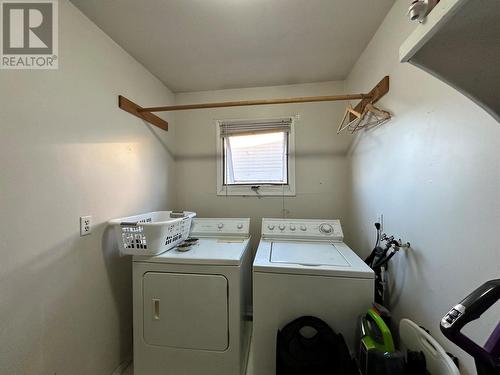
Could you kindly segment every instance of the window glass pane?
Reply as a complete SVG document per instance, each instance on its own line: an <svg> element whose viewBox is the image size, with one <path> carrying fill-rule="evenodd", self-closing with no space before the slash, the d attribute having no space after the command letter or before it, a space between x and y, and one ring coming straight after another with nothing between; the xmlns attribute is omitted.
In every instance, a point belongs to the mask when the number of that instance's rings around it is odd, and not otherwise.
<svg viewBox="0 0 500 375"><path fill-rule="evenodd" d="M276 132L272 133L255 134L238 136L231 136L226 138L225 169L226 184L276 183L281 184L287 184L287 133L283 132Z"/></svg>

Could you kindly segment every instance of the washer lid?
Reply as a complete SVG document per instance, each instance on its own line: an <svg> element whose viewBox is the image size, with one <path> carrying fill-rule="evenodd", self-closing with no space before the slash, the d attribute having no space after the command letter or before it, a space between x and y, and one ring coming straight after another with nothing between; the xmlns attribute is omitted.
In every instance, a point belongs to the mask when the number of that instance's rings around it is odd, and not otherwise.
<svg viewBox="0 0 500 375"><path fill-rule="evenodd" d="M352 266L350 264L333 243L320 243L316 244L306 243L293 243L273 242L271 245L271 254L270 259L271 263L280 263L297 264L309 266L327 266L348 267Z"/></svg>
<svg viewBox="0 0 500 375"><path fill-rule="evenodd" d="M253 268L254 273L266 272L278 274L283 273L288 274L318 276L343 277L366 279L374 279L374 273L372 269L344 243L340 242L280 241L277 240L269 241L262 239L259 245L254 259Z"/></svg>

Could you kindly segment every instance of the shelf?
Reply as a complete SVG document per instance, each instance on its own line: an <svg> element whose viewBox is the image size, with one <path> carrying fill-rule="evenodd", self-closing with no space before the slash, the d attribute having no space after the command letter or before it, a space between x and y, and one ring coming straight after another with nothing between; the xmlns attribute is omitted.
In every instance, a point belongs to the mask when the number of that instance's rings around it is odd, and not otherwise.
<svg viewBox="0 0 500 375"><path fill-rule="evenodd" d="M400 47L400 61L410 63L435 76L461 92L486 110L500 122L500 91L498 87L500 83L500 1L482 0L441 0L428 16L424 23L418 25L416 29Z"/></svg>

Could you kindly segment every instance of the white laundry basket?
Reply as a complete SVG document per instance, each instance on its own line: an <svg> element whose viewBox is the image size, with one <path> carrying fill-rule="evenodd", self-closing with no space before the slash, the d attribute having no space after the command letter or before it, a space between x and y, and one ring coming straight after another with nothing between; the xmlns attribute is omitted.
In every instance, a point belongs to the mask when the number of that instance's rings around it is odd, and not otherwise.
<svg viewBox="0 0 500 375"><path fill-rule="evenodd" d="M399 330L401 350L405 353L409 350L422 353L424 354L428 373L432 375L460 375L460 371L448 354L446 352L434 338L422 328L412 321L408 319L402 319L400 322Z"/></svg>
<svg viewBox="0 0 500 375"><path fill-rule="evenodd" d="M179 212L171 211L156 211L138 215L111 220L109 224L114 227L121 254L136 255L153 255L161 253L170 249L186 239L189 235L192 219L197 213L184 211Z"/></svg>

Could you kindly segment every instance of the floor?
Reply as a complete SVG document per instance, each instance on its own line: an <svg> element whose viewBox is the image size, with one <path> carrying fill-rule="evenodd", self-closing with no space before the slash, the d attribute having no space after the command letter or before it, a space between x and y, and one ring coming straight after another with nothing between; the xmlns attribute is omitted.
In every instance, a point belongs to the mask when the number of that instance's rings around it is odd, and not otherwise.
<svg viewBox="0 0 500 375"><path fill-rule="evenodd" d="M253 362L252 359L253 355L252 351L252 347L250 344L250 349L247 368L246 375L253 375L254 373L252 363ZM131 363L127 369L121 374L123 375L134 375L133 368L133 363Z"/></svg>

